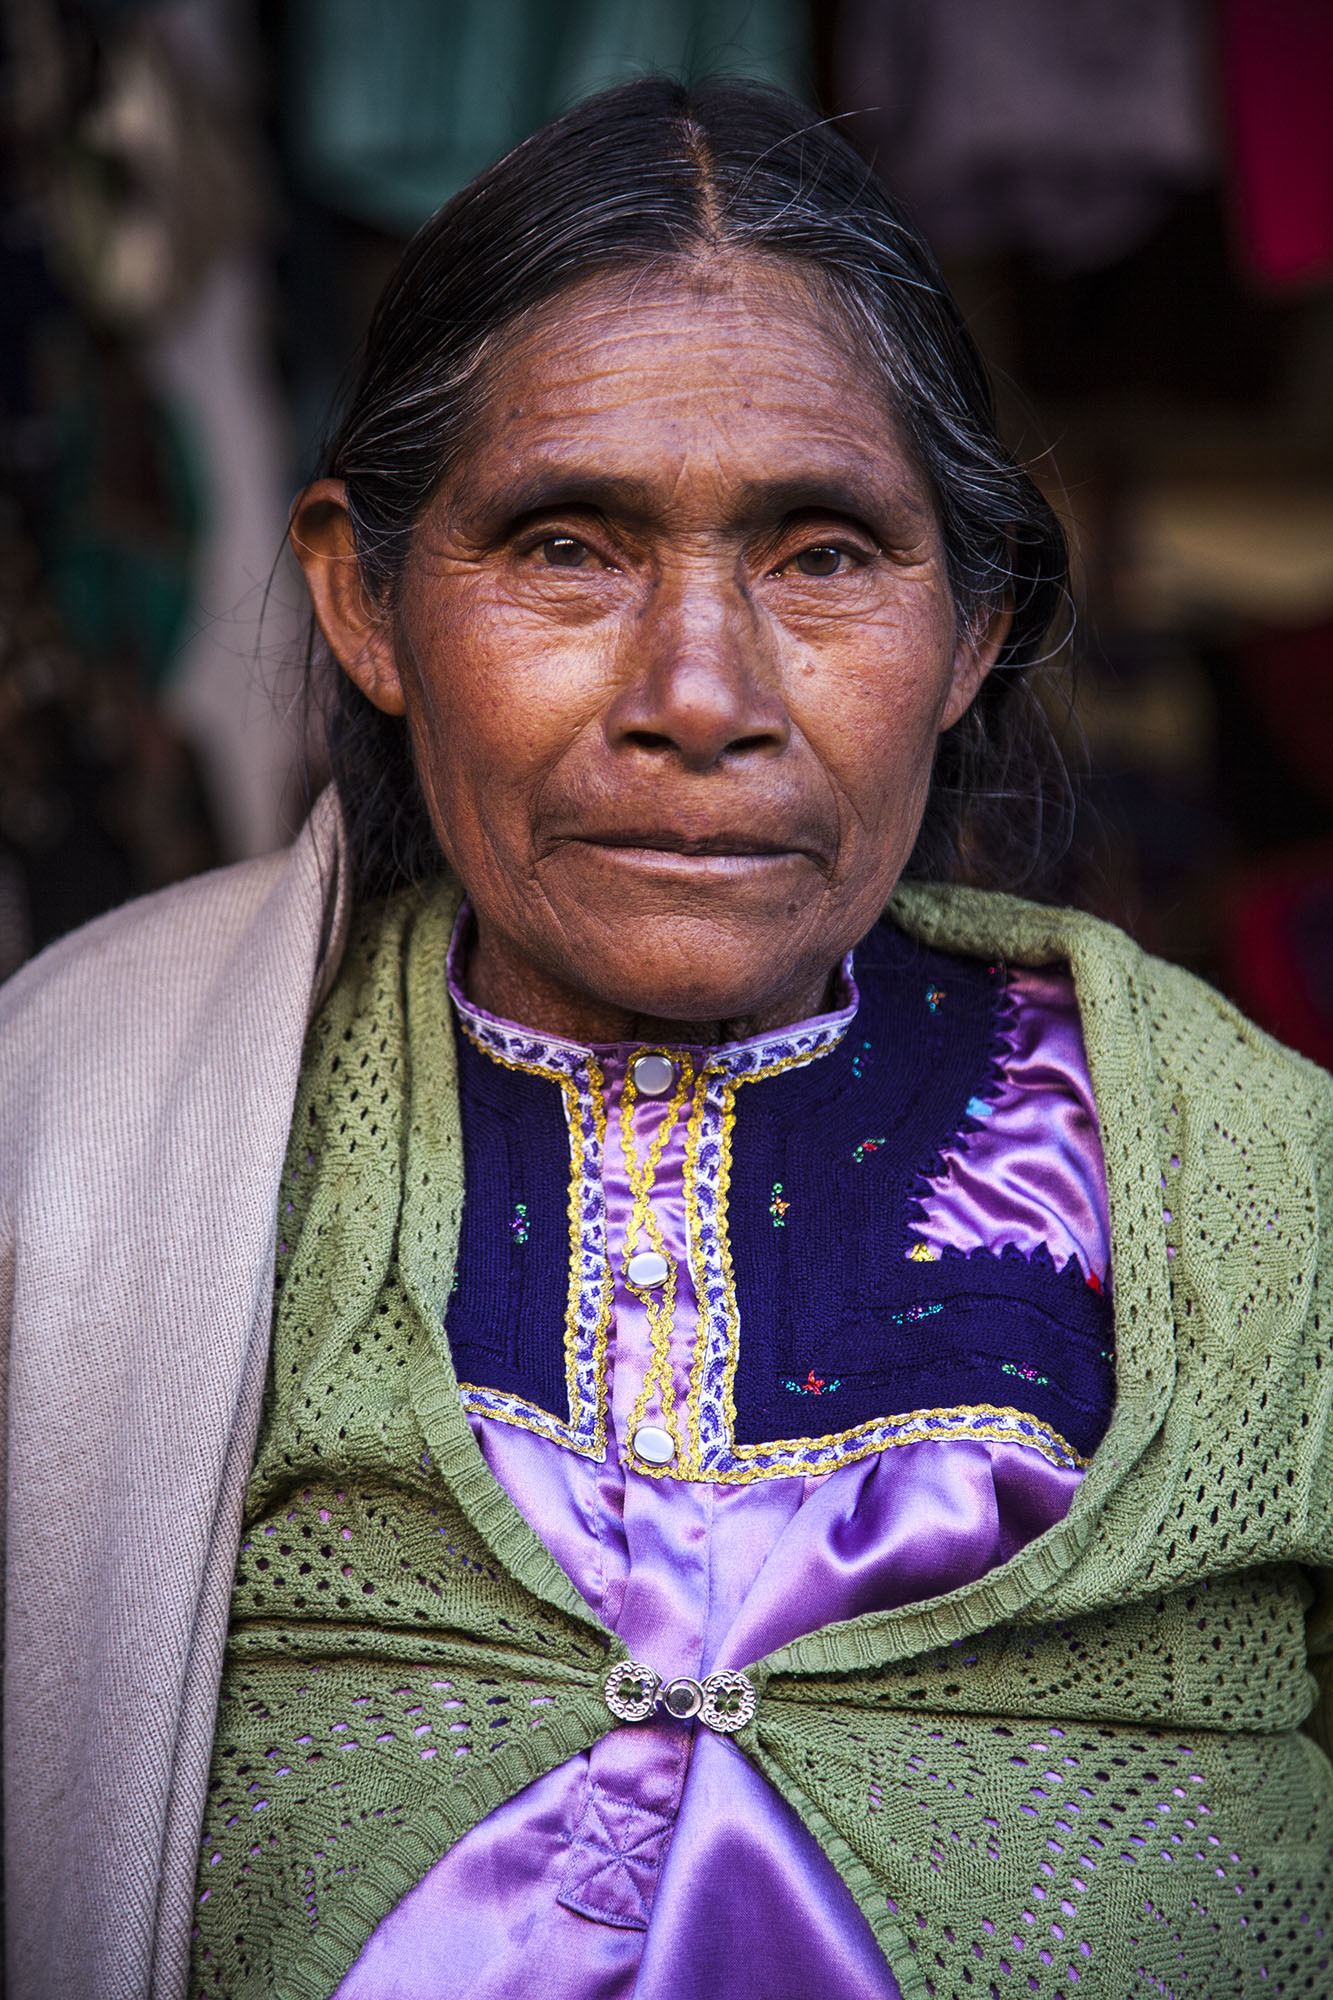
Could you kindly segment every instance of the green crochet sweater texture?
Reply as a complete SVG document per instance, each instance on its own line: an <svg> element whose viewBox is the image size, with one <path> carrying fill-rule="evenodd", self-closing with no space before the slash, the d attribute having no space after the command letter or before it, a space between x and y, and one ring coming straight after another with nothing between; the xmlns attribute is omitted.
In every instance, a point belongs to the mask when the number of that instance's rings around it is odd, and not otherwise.
<svg viewBox="0 0 1333 2000"><path fill-rule="evenodd" d="M1333 1770L1315 1738L1328 1727L1333 1618L1316 1593L1333 1560L1333 1320L1327 1235L1333 1197L1329 1079L1267 1039L1214 994L1090 918L972 892L910 889L893 906L904 929L953 952L1073 967L1108 1169L1115 1273L1118 1387L1114 1419L1065 1520L984 1579L950 1595L823 1629L755 1665L759 1711L736 1742L814 1831L863 1908L908 2000L1037 1994L1047 2000L1333 1994ZM462 1200L461 1140L444 964L456 893L444 884L366 910L336 984L310 1032L282 1189L271 1384L248 1498L202 1850L192 1992L203 2000L325 2000L379 1921L448 1846L524 1785L617 1726L600 1692L608 1663L623 1655L488 1471L462 1411L443 1329Z"/></svg>

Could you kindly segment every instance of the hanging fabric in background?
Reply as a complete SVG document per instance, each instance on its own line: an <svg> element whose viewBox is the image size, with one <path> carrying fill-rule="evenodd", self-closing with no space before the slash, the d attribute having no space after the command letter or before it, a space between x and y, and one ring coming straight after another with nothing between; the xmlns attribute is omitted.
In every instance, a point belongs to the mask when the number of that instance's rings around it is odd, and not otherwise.
<svg viewBox="0 0 1333 2000"><path fill-rule="evenodd" d="M885 0L845 0L837 31L834 56L837 102L852 118L849 130L943 255L1027 250L1062 268L1093 268L1118 259L1146 237L1180 194L1207 181L1215 165L1209 124L1204 23L1195 0Z"/></svg>
<svg viewBox="0 0 1333 2000"><path fill-rule="evenodd" d="M290 425L272 359L270 275L264 239L264 180L254 108L256 54L249 33L249 9L237 0L173 0L152 10L150 27L185 92L209 104L213 120L233 133L231 161L236 210L245 222L221 236L188 301L162 320L144 354L146 372L192 434L206 484L208 523L194 565L192 618L164 698L171 715L199 748L226 851L237 858L266 852L283 842L300 820L299 775L304 744L297 668L305 626L304 592L286 547L287 506L293 483Z"/></svg>
<svg viewBox="0 0 1333 2000"><path fill-rule="evenodd" d="M116 649L95 656L73 646L14 497L0 491L0 981L40 948L117 903L218 863L218 855L192 756L166 724L139 676Z"/></svg>
<svg viewBox="0 0 1333 2000"><path fill-rule="evenodd" d="M146 381L139 344L143 322L174 294L154 224L138 203L139 188L115 171L104 144L105 69L88 23L51 0L25 0L9 10L0 92L8 168L0 205L0 582L0 979L57 937L130 896L155 889L221 860L195 755L166 717L158 697L176 656L190 611L194 560L204 528L200 484L185 427Z"/></svg>
<svg viewBox="0 0 1333 2000"><path fill-rule="evenodd" d="M1231 141L1230 197L1237 242L1249 273L1266 290L1290 292L1333 281L1333 7L1323 0L1221 0L1221 74Z"/></svg>
<svg viewBox="0 0 1333 2000"><path fill-rule="evenodd" d="M1228 902L1225 940L1228 987L1265 1028L1325 1067L1333 1067L1333 820L1333 618L1318 623L1252 630L1238 642L1227 664L1226 704L1233 710L1231 727L1245 745L1238 805L1256 823L1247 864Z"/></svg>
<svg viewBox="0 0 1333 2000"><path fill-rule="evenodd" d="M99 9L97 87L67 147L52 199L55 253L62 275L90 322L139 380L154 425L139 424L140 443L158 435L173 446L156 454L164 465L179 465L180 515L190 558L174 598L141 559L132 576L159 639L146 668L165 710L196 750L227 859L268 852L290 832L302 743L295 689L282 683L305 630L299 582L284 555L287 502L294 481L288 422L271 359L269 280L265 236L268 197L253 104L253 55L244 0L171 0L163 5ZM106 621L76 615L127 570L123 508L109 510L113 566L83 533L74 542L76 592L68 614L72 635L90 652L105 644ZM122 451L116 472L122 504L134 496L126 483L137 454ZM94 415L108 398L94 395Z"/></svg>
<svg viewBox="0 0 1333 2000"><path fill-rule="evenodd" d="M298 776L302 753L299 663L307 617L302 583L286 547L287 496L294 484L288 447L289 422L273 376L267 337L267 278L256 260L240 255L211 270L194 310L163 331L145 357L149 375L189 426L206 472L209 522L195 558L192 614L163 699L170 714L199 749L227 853L235 859L266 852L281 844L299 820Z"/></svg>
<svg viewBox="0 0 1333 2000"><path fill-rule="evenodd" d="M291 47L300 57L288 64L297 164L307 188L330 207L391 232L409 233L473 176L543 123L593 90L655 70L684 74L721 71L756 77L808 94L811 84L808 8L799 0L585 0L577 7L555 8L538 0L468 0L445 8L435 0L395 0L391 30L369 19L361 0L298 0L291 10Z"/></svg>

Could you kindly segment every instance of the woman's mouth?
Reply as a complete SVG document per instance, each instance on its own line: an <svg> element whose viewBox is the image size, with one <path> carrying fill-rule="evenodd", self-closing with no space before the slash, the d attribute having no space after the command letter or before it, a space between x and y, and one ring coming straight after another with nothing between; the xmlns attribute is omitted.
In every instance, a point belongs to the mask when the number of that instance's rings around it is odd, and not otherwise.
<svg viewBox="0 0 1333 2000"><path fill-rule="evenodd" d="M812 860L812 854L789 839L776 839L737 830L717 831L702 835L658 828L577 835L579 844L604 856L611 864L634 870L702 880L751 877Z"/></svg>

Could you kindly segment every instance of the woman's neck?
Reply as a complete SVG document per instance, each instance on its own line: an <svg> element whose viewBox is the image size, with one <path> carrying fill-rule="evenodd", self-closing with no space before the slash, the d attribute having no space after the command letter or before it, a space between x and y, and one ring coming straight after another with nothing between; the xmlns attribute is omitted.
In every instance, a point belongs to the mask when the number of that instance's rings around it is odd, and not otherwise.
<svg viewBox="0 0 1333 2000"><path fill-rule="evenodd" d="M831 1006L839 971L836 966L812 978L798 978L776 995L768 995L752 1010L724 1018L694 1019L631 1009L581 989L547 971L494 934L475 932L457 973L461 987L473 1004L496 1016L538 1032L585 1044L647 1043L706 1046L745 1040L816 1016Z"/></svg>

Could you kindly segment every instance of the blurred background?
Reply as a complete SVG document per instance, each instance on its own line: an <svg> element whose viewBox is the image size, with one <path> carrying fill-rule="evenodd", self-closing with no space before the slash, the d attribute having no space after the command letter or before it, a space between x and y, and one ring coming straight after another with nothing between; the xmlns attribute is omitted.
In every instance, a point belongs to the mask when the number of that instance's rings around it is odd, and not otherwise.
<svg viewBox="0 0 1333 2000"><path fill-rule="evenodd" d="M1087 767L1083 812L1056 887L1216 982L1284 1040L1333 1062L1333 0L581 0L158 0L3 0L0 112L0 977L60 933L126 897L288 839L321 781L319 739L301 697L306 625L299 582L282 548L288 501L309 471L376 294L411 231L484 164L585 92L645 71L747 73L780 82L833 116L925 226L994 372L1006 432L1069 522L1079 545L1076 702L1055 702L1055 722Z"/></svg>

